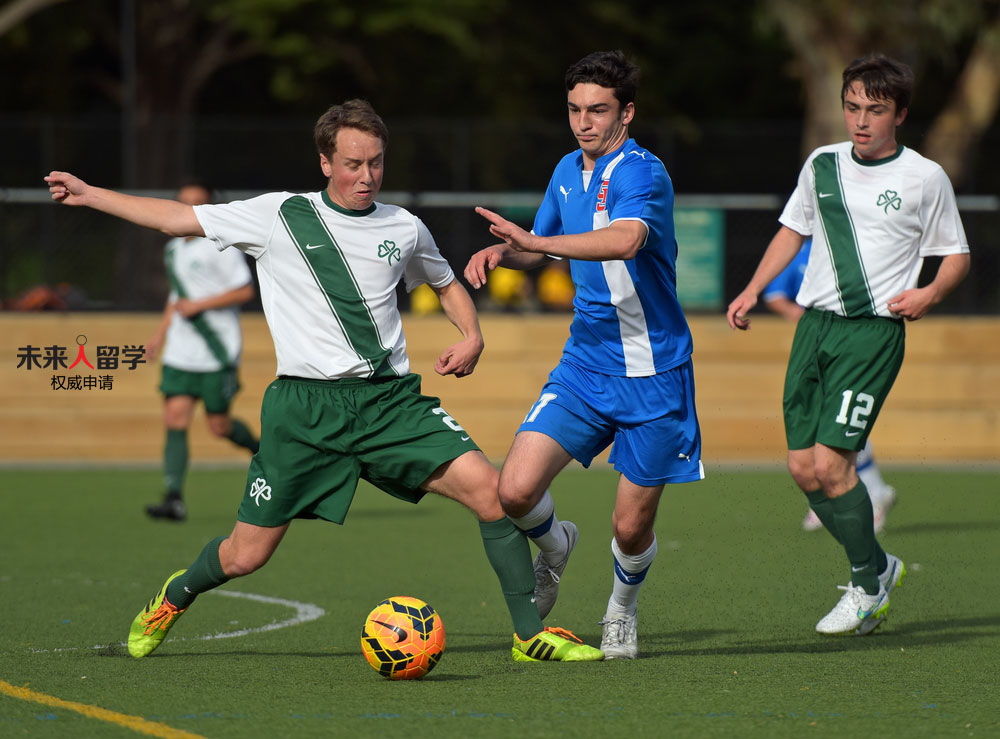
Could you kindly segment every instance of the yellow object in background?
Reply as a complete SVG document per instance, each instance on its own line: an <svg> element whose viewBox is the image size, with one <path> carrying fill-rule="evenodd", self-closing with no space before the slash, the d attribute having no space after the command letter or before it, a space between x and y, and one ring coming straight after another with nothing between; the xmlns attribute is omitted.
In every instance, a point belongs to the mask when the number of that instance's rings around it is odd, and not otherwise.
<svg viewBox="0 0 1000 739"><path fill-rule="evenodd" d="M531 285L523 271L498 267L487 276L487 284L491 298L495 301L498 306L506 308L517 308L522 306L531 291Z"/></svg>
<svg viewBox="0 0 1000 739"><path fill-rule="evenodd" d="M439 299L433 289L425 283L415 288L410 294L410 310L413 314L420 315L428 315L441 312L441 307Z"/></svg>

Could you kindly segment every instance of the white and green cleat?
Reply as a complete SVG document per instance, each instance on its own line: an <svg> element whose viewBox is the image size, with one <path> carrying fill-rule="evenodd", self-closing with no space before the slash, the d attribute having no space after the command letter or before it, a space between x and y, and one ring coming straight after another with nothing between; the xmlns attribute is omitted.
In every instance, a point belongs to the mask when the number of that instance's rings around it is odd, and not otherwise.
<svg viewBox="0 0 1000 739"><path fill-rule="evenodd" d="M513 639L512 656L515 661L524 662L556 661L573 662L599 661L604 659L604 655L600 650L585 644L569 630L547 626L543 631L522 642L515 633Z"/></svg>
<svg viewBox="0 0 1000 739"><path fill-rule="evenodd" d="M164 583L158 592L132 622L128 639L128 651L134 658L142 658L154 651L161 643L169 631L186 609L179 609L172 605L166 598L167 587L173 580L184 573L186 569L175 572Z"/></svg>

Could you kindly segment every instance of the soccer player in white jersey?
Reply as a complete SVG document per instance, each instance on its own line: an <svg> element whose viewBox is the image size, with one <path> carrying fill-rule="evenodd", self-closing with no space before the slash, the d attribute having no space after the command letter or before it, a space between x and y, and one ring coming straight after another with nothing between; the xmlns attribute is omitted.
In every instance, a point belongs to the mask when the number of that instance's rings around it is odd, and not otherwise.
<svg viewBox="0 0 1000 739"><path fill-rule="evenodd" d="M557 519L548 485L573 458L586 466L612 442L611 462L620 474L612 520L613 589L603 618L602 650L606 658L633 659L638 656L637 611L639 589L657 552L654 521L663 485L703 479L700 430L695 409L691 335L676 295L673 187L662 162L628 136L640 70L619 51L592 53L569 68L565 77L570 128L581 146L557 164L530 233L490 211L477 209L491 224L490 233L504 241L474 254L464 273L475 289L485 284L489 272L499 266L521 269L535 268L554 258L569 259L575 290L573 322L563 356L522 423L501 472L500 493L505 510L540 548L535 562L536 596L543 619L556 602L559 583L579 534L575 524Z"/></svg>
<svg viewBox="0 0 1000 739"><path fill-rule="evenodd" d="M768 309L792 321L798 321L806 310L796 300L808 262L811 240L806 238L800 250L786 268L764 288L761 296ZM888 513L895 503L897 491L883 479L873 451L870 437L858 452L856 463L856 472L866 487L872 502L874 529L876 535L882 531ZM810 532L822 529L823 525L813 509L809 508L802 522L803 530Z"/></svg>
<svg viewBox="0 0 1000 739"><path fill-rule="evenodd" d="M919 320L951 291L969 271L969 249L950 182L940 166L896 142L896 129L906 117L914 79L908 66L877 53L854 61L843 72L842 104L849 141L816 149L806 160L793 193L779 219L781 225L746 288L729 305L726 318L733 329L749 329L748 315L765 286L790 263L808 236L814 240L797 300L807 309L799 320L786 374L783 403L789 471L820 520L846 552L851 578L839 603L815 625L820 634L868 634L884 621L891 593L905 573L902 560L883 551L875 536L872 503L856 471L857 451L864 446L903 361L905 320ZM929 255L942 258L933 281L917 287L922 260Z"/></svg>
<svg viewBox="0 0 1000 739"><path fill-rule="evenodd" d="M164 422L166 429L164 452L164 476L166 492L161 503L146 505L145 512L152 518L181 521L186 519L186 507L183 501L183 486L188 464L188 433L198 399L204 404L207 426L213 434L255 453L260 445L244 422L229 413L230 404L239 387L238 371L242 342L238 308L254 297L253 279L243 254L236 250L219 251L213 242L204 238L192 236L172 238L165 246L165 259L170 289L162 319L154 335L145 345L147 357L152 360L160 356L162 363L160 389L164 396ZM211 202L210 189L202 182L192 181L180 186L176 197L179 202L194 206Z"/></svg>
<svg viewBox="0 0 1000 739"><path fill-rule="evenodd" d="M387 127L367 102L355 100L330 108L316 123L315 136L321 168L329 183L323 191L309 194L272 193L245 201L192 207L173 201L130 196L90 186L66 172L52 172L47 178L53 199L69 205L84 205L175 236L208 236L221 250L232 246L256 259L263 307L275 345L278 378L266 389L262 405L260 449L252 460L233 533L210 541L189 568L173 573L132 623L128 643L130 655L142 658L154 650L197 595L265 565L295 518L320 518L343 524L360 477L400 499L415 503L428 491L459 501L476 514L486 553L500 583L515 629L512 652L515 661L593 661L604 656L563 629L544 629L533 599L534 579L528 539L504 515L497 492L498 474L465 431L433 398L420 394L420 376L410 373L395 288L402 279L409 290L426 283L437 293L445 313L463 337L442 352L434 368L441 375L466 376L474 370L484 346L474 306L421 221L404 209L375 202L383 179Z"/></svg>

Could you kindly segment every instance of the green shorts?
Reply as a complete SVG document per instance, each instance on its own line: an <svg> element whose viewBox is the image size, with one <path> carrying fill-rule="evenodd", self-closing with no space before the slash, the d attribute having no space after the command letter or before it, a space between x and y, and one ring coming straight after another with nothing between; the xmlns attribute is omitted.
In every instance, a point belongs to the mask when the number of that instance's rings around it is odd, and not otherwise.
<svg viewBox="0 0 1000 739"><path fill-rule="evenodd" d="M203 401L206 412L216 414L228 413L233 398L240 388L237 371L233 368L209 372L191 372L164 365L163 364L160 389L166 398L179 395L196 397Z"/></svg>
<svg viewBox="0 0 1000 739"><path fill-rule="evenodd" d="M808 309L799 321L792 346L784 385L783 408L787 443L790 450L810 448L817 442L834 448L858 450L864 446L880 410L895 380L903 360L905 345L904 321L884 317L845 318L831 312Z"/></svg>
<svg viewBox="0 0 1000 739"><path fill-rule="evenodd" d="M296 518L320 518L341 524L346 519L360 477L397 498L416 504L425 493L419 488L441 465L478 448L466 431L441 408L439 399L420 394L421 376L411 373L403 377L377 381L355 378L328 381L280 377L269 385L262 400L260 449L250 463L245 493L238 510L238 520L254 525L271 527L282 525Z"/></svg>

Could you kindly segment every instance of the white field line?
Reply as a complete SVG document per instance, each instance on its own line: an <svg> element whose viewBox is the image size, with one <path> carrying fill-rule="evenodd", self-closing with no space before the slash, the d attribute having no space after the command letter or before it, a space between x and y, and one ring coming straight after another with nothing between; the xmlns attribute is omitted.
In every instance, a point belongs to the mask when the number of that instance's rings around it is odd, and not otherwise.
<svg viewBox="0 0 1000 739"><path fill-rule="evenodd" d="M174 637L172 641L222 639L246 636L251 634L267 632L302 624L316 620L325 615L325 610L314 604L306 603L251 593L223 590L215 590L208 593L235 598L241 598L269 604L273 604L295 609L295 615L288 619L259 626L212 634L190 637ZM80 647L70 647L66 648L42 649L30 649L32 653L75 651ZM121 642L117 644L95 645L89 648L94 650L105 649L112 646L126 646L126 642Z"/></svg>

